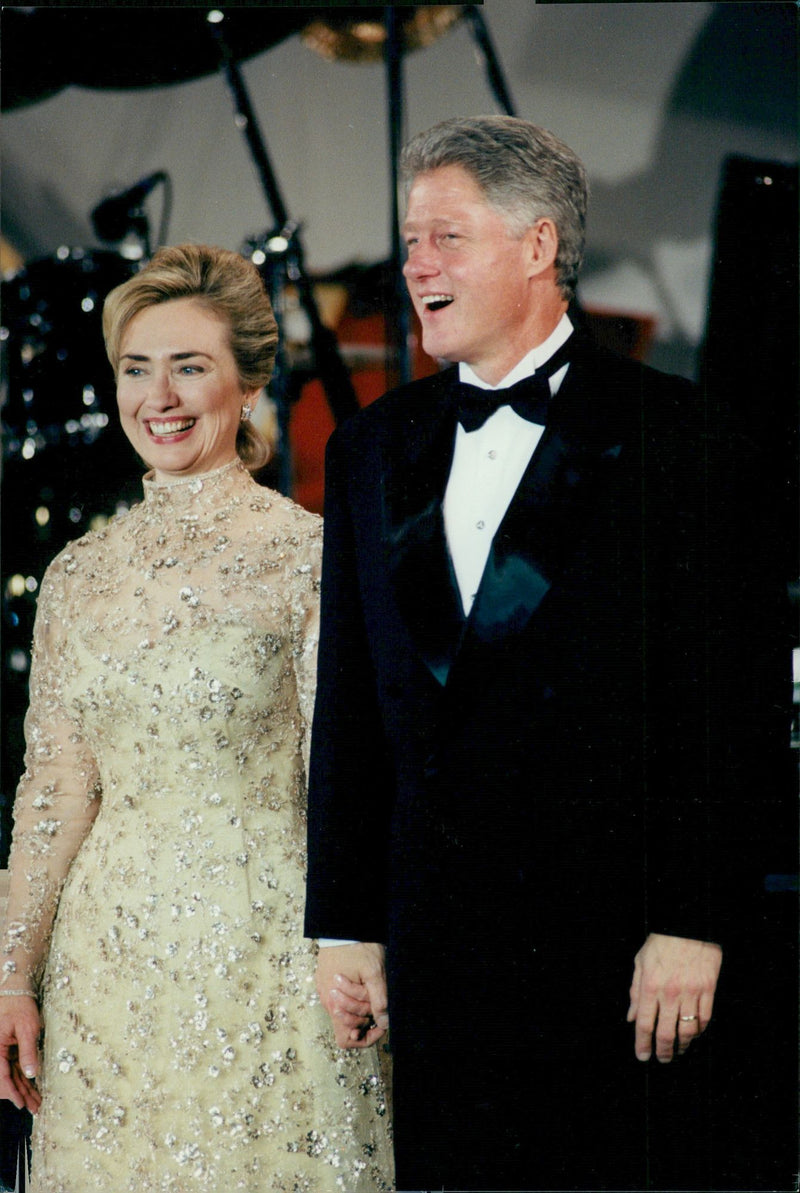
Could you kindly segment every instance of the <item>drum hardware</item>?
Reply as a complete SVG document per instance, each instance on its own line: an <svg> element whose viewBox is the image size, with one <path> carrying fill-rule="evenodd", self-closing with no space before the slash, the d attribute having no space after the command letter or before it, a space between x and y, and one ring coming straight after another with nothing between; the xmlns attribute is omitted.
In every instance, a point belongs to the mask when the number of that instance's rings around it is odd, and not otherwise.
<svg viewBox="0 0 800 1193"><path fill-rule="evenodd" d="M106 293L133 274L136 264L111 251L61 247L54 257L34 262L3 281L0 339L3 355L3 458L29 460L49 448L90 444L109 431L109 412L116 409L114 381L104 350L99 315Z"/></svg>
<svg viewBox="0 0 800 1193"><path fill-rule="evenodd" d="M118 245L123 256L136 260L151 256L150 233L149 221L144 209L145 201L158 184L163 185L164 199L157 244L166 244L172 205L172 184L169 176L163 169L148 175L126 190L113 192L102 200L91 212L91 219L96 234L101 240Z"/></svg>
<svg viewBox="0 0 800 1193"><path fill-rule="evenodd" d="M301 33L301 40L312 50L328 60L361 63L373 63L385 60L387 37L387 14L385 8L355 10L349 7L339 10L327 9L324 18L311 21ZM461 19L465 5L443 5L401 6L397 31L403 54L431 45Z"/></svg>

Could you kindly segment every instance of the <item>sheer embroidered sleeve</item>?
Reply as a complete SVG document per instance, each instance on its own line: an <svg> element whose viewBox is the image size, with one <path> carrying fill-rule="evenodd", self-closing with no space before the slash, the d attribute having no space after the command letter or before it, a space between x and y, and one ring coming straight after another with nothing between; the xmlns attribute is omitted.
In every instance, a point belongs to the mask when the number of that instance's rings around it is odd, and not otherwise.
<svg viewBox="0 0 800 1193"><path fill-rule="evenodd" d="M72 665L69 639L68 580L69 554L64 553L54 561L42 581L35 623L30 680L30 702L25 721L25 772L19 784L14 807L14 828L10 861L9 899L2 941L0 992L22 991L35 994L42 975L59 896L72 861L90 829L99 808L100 787L96 763L82 735L81 726L65 705L64 684Z"/></svg>
<svg viewBox="0 0 800 1193"><path fill-rule="evenodd" d="M292 594L293 654L301 719L301 742L306 775L308 774L311 728L315 694L319 619L322 530L321 518L303 519L292 580Z"/></svg>

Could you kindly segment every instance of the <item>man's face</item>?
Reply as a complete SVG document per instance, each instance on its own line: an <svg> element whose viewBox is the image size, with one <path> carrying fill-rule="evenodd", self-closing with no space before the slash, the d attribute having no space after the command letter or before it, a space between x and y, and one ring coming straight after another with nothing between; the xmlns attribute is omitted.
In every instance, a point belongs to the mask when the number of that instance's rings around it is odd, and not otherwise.
<svg viewBox="0 0 800 1193"><path fill-rule="evenodd" d="M408 257L403 271L422 329L424 351L433 357L468 363L487 384L496 384L537 342L537 286L532 279L541 275L534 262L537 225L518 239L509 232L504 218L488 205L480 187L462 166L449 165L418 175L411 188L404 228Z"/></svg>

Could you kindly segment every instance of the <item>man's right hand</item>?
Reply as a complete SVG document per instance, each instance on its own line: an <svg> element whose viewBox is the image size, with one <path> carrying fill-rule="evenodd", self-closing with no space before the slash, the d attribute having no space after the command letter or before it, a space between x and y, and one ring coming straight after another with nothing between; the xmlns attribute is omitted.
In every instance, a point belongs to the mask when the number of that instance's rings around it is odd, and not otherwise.
<svg viewBox="0 0 800 1193"><path fill-rule="evenodd" d="M39 1070L38 1043L41 1027L37 1004L34 998L22 995L0 998L0 1098L8 1099L19 1109L25 1108L34 1114L38 1111L41 1101L41 1097L33 1082Z"/></svg>
<svg viewBox="0 0 800 1193"><path fill-rule="evenodd" d="M362 1048L370 1046L383 1036L388 1028L387 992L385 972L385 950L381 944L373 943L320 947L316 977L316 983L321 1002L332 1019L337 1046L344 1048Z"/></svg>

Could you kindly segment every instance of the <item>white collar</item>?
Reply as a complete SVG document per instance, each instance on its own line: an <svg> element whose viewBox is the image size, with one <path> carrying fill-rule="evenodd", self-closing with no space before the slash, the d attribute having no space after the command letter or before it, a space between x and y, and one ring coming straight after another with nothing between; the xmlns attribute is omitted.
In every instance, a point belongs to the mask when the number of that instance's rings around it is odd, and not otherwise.
<svg viewBox="0 0 800 1193"><path fill-rule="evenodd" d="M541 368L569 337L573 330L573 324L565 312L555 329L547 339L527 353L497 385L491 386L477 376L467 363L459 362L459 380L487 390L506 388L525 378L534 374L537 369Z"/></svg>

